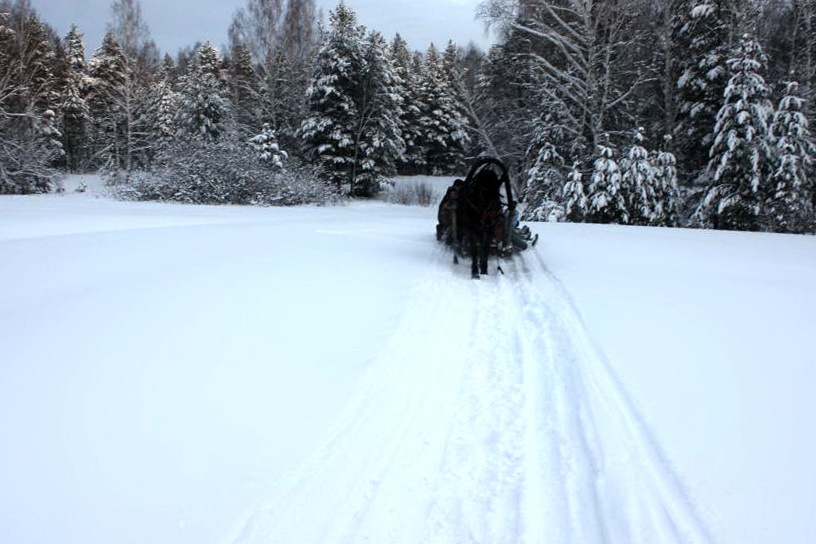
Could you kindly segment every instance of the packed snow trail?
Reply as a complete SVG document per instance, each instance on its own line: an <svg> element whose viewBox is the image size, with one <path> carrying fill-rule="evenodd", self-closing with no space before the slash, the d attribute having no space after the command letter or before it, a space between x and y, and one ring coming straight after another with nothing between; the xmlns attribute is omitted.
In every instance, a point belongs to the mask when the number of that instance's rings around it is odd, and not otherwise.
<svg viewBox="0 0 816 544"><path fill-rule="evenodd" d="M253 511L229 539L230 544L387 542L392 543L543 543L610 544L707 543L713 541L683 489L600 352L592 342L570 297L533 250L518 256L504 267L508 274L470 281L463 266L450 270L449 255L440 249L427 276L417 281L411 303L391 338L368 370L357 393L323 446L262 506Z"/></svg>

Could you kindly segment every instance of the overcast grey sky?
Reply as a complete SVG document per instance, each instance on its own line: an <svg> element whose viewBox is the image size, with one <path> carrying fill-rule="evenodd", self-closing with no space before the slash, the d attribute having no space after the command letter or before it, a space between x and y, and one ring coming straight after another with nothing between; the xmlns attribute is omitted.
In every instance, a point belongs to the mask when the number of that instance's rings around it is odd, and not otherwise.
<svg viewBox="0 0 816 544"><path fill-rule="evenodd" d="M356 12L361 23L372 29L378 30L389 40L398 32L408 41L412 48L425 50L431 41L443 47L450 38L462 46L472 41L486 50L492 40L485 34L483 22L475 20L476 7L481 0L345 0L346 4ZM227 31L234 11L246 4L246 0L141 0L142 12L153 38L162 51L174 55L180 48L208 40L219 47L227 42ZM44 21L48 22L62 37L74 22L85 35L87 52L89 56L101 43L110 16L112 0L30 0ZM337 4L339 0L316 0L318 6L328 14Z"/></svg>

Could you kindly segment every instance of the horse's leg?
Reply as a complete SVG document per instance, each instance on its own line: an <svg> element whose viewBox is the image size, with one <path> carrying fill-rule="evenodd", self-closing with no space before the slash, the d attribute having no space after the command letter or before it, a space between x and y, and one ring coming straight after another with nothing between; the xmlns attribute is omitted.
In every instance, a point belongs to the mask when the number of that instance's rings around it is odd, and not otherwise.
<svg viewBox="0 0 816 544"><path fill-rule="evenodd" d="M479 242L478 237L476 233L471 230L468 234L468 240L470 248L471 258L471 271L473 279L479 279L479 270L477 265L477 261L479 257Z"/></svg>
<svg viewBox="0 0 816 544"><path fill-rule="evenodd" d="M490 250L490 236L488 230L484 230L482 234L480 253L480 273L486 275L488 274L488 262Z"/></svg>

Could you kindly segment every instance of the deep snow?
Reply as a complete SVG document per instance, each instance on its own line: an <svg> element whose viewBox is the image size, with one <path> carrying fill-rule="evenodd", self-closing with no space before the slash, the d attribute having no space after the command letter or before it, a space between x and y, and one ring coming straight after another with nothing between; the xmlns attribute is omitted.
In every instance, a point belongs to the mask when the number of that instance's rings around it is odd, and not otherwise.
<svg viewBox="0 0 816 544"><path fill-rule="evenodd" d="M805 237L579 225L535 224L541 243L504 266L507 274L474 282L433 239L434 209L367 203L325 208L272 209L120 203L96 195L92 192L59 195L0 198L0 520L1 543L202 542L636 542L805 543L816 541L816 441L809 430L816 370L811 340L816 302L816 239Z"/></svg>

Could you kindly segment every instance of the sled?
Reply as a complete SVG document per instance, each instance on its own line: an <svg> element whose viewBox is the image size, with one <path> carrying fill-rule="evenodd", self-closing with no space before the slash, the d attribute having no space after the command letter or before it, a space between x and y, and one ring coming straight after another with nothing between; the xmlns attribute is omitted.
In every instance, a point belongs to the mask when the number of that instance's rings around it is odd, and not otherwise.
<svg viewBox="0 0 816 544"><path fill-rule="evenodd" d="M487 254L508 257L535 245L538 239L527 226L520 226L507 168L502 162L494 158L482 158L472 166L464 180L458 179L448 188L438 207L437 240L452 248L454 255L454 262L458 262L458 257L469 255L474 258L474 278L478 275L476 271L476 254L485 261ZM504 187L504 199L499 190ZM480 268L486 269L486 264Z"/></svg>

